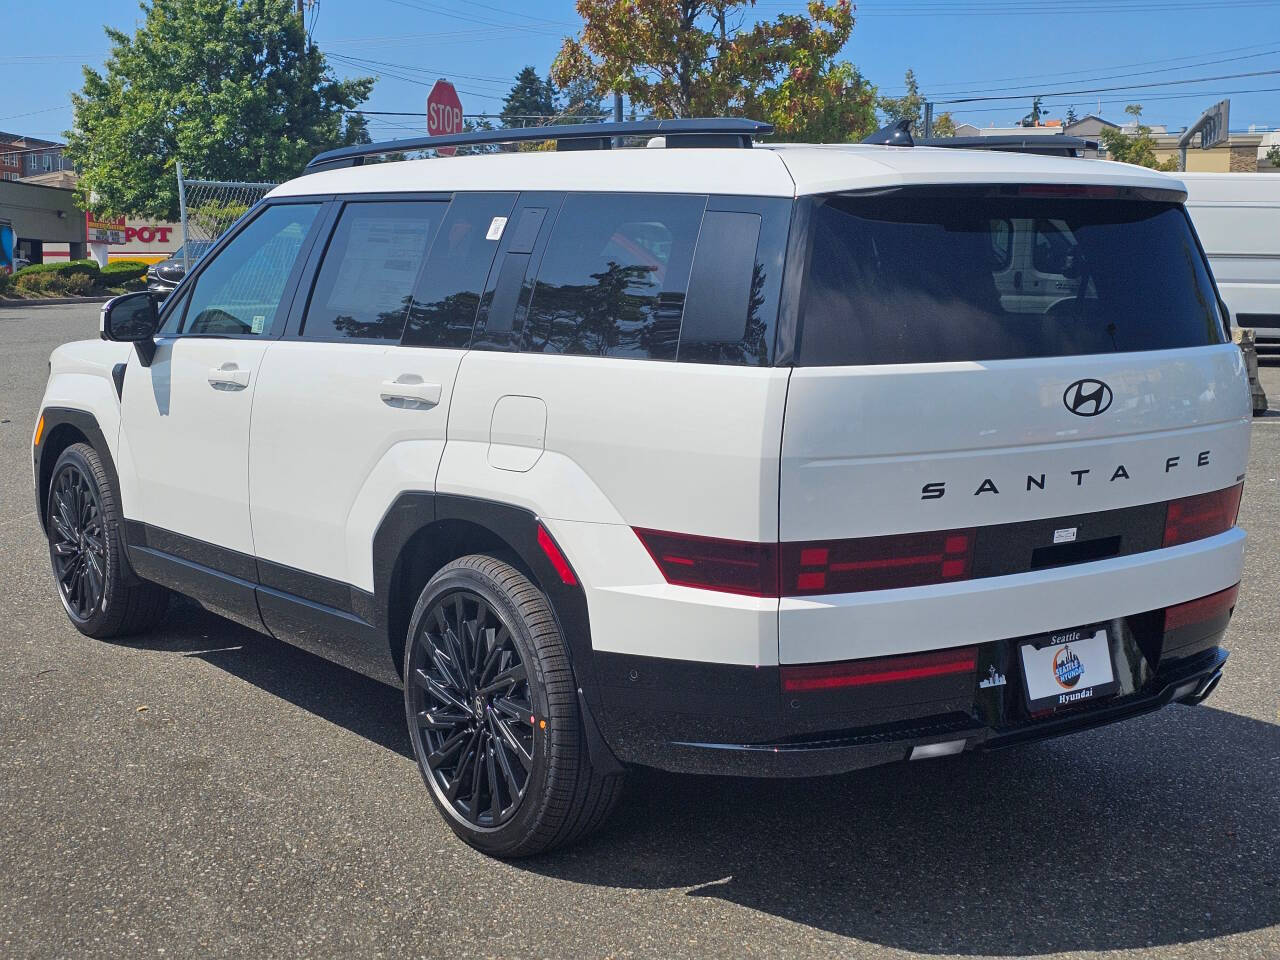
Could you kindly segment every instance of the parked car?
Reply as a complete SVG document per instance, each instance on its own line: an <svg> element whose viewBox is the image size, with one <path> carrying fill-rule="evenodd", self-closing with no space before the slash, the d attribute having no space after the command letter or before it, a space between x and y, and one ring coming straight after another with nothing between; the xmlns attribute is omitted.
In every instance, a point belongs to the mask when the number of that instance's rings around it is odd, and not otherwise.
<svg viewBox="0 0 1280 960"><path fill-rule="evenodd" d="M665 135L662 149L572 149L359 165L365 156L407 145L363 145L319 156L305 175L276 188L209 251L160 310L142 293L103 306L101 338L56 349L33 445L37 502L63 607L82 634L107 638L155 629L171 593L402 688L409 739L435 806L460 838L495 856L531 855L580 838L608 816L629 766L729 775L806 776L1024 743L1205 699L1220 680L1246 540L1236 523L1252 423L1248 382L1175 178L1123 164L998 152L868 145L748 147L769 126L725 119L469 134L475 144L528 137L606 148L612 135ZM1002 289L1009 251L1069 286L1051 299ZM1165 737L1147 752L1196 749Z"/></svg>
<svg viewBox="0 0 1280 960"><path fill-rule="evenodd" d="M185 275L188 259L193 266L213 245L214 241L188 241L165 260L160 261L148 268L147 275L148 290L165 299L177 286Z"/></svg>
<svg viewBox="0 0 1280 960"><path fill-rule="evenodd" d="M1280 349L1280 176L1267 173L1186 173L1180 175L1188 191L1187 208L1208 257L1221 294L1238 325L1253 329L1259 350Z"/></svg>

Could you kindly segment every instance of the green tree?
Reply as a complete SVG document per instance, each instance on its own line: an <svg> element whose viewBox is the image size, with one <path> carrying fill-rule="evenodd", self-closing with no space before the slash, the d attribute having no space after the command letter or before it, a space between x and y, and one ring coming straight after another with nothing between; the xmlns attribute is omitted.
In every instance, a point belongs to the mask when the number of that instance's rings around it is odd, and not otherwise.
<svg viewBox="0 0 1280 960"><path fill-rule="evenodd" d="M558 91L557 100L557 113L559 117L570 118L598 116L608 112L602 104L602 98L596 89L595 83L588 78L576 77Z"/></svg>
<svg viewBox="0 0 1280 960"><path fill-rule="evenodd" d="M1171 157L1164 161L1158 159L1155 152L1155 141L1151 134L1151 128L1141 122L1142 108L1141 104L1129 104L1124 111L1133 118L1135 130L1133 134L1128 134L1119 129L1103 128L1099 134L1109 159L1138 165L1164 171L1174 171L1178 169L1177 159Z"/></svg>
<svg viewBox="0 0 1280 960"><path fill-rule="evenodd" d="M533 66L525 66L516 76L514 84L505 100L501 115L506 126L523 126L539 122L528 120L529 116L545 117L555 114L554 93L550 79L543 80Z"/></svg>
<svg viewBox="0 0 1280 960"><path fill-rule="evenodd" d="M276 181L298 175L315 152L369 140L363 116L350 112L369 97L373 79L336 80L321 52L307 41L302 20L290 0L152 0L142 3L143 22L133 35L106 27L111 46L104 73L85 67L83 90L73 94L74 126L67 134L68 152L80 171L79 198L99 212L178 219L178 204L174 165L179 160L189 178Z"/></svg>
<svg viewBox="0 0 1280 960"><path fill-rule="evenodd" d="M1039 125L1042 117L1042 103L1043 97L1037 95L1033 100L1031 111L1021 120L1021 126L1026 127L1035 127Z"/></svg>
<svg viewBox="0 0 1280 960"><path fill-rule="evenodd" d="M1078 117L1074 108L1074 105L1070 105L1067 110L1065 117L1065 125L1069 126L1078 122Z"/></svg>
<svg viewBox="0 0 1280 960"><path fill-rule="evenodd" d="M1266 161L1273 167L1280 167L1280 145L1272 145L1265 154Z"/></svg>
<svg viewBox="0 0 1280 960"><path fill-rule="evenodd" d="M919 93L918 81L912 69L907 69L904 79L906 93L899 97L880 97L876 105L887 123L904 120L909 120L914 135L923 136L922 118L925 100ZM954 119L948 111L934 116L932 135L939 137L955 136L956 128Z"/></svg>
<svg viewBox="0 0 1280 960"><path fill-rule="evenodd" d="M854 21L848 0L833 3L811 0L805 14L784 14L745 27L746 10L755 0L578 0L577 9L585 24L580 34L565 40L552 68L552 79L563 88L582 83L598 99L615 90L657 117L744 115L772 122L780 138L844 141L858 137L874 126L874 90L850 63L835 60L851 33Z"/></svg>

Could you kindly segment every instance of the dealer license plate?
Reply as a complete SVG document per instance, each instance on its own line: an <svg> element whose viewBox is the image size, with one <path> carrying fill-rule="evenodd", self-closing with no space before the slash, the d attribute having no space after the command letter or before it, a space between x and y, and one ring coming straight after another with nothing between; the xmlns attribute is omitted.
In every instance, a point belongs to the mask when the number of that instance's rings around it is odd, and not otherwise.
<svg viewBox="0 0 1280 960"><path fill-rule="evenodd" d="M1021 656L1028 707L1033 713L1074 705L1111 694L1117 688L1106 629L1092 627L1058 632L1021 645Z"/></svg>

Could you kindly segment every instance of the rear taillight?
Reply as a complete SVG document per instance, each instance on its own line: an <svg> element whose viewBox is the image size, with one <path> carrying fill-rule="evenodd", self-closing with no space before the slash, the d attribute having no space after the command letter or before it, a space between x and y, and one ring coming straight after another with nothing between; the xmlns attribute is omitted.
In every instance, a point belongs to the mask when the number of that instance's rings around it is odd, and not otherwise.
<svg viewBox="0 0 1280 960"><path fill-rule="evenodd" d="M775 544L765 544L679 534L639 528L633 528L668 583L758 597L777 597L777 549Z"/></svg>
<svg viewBox="0 0 1280 960"><path fill-rule="evenodd" d="M941 651L835 663L780 666L780 675L784 692L808 692L878 684L898 683L949 675L973 673L976 667L976 646Z"/></svg>
<svg viewBox="0 0 1280 960"><path fill-rule="evenodd" d="M971 529L854 539L763 544L633 528L668 583L760 597L797 596L868 591L964 580L971 576L975 533Z"/></svg>
<svg viewBox="0 0 1280 960"><path fill-rule="evenodd" d="M1207 623L1228 616L1237 602L1239 588L1238 584L1227 589L1187 602L1168 607L1165 612L1165 633L1185 627Z"/></svg>
<svg viewBox="0 0 1280 960"><path fill-rule="evenodd" d="M1210 493L1192 496L1170 501L1167 507L1163 546L1168 547L1202 539L1223 533L1235 525L1239 509L1243 484Z"/></svg>
<svg viewBox="0 0 1280 960"><path fill-rule="evenodd" d="M785 596L854 592L916 586L967 579L971 574L975 534L971 529L889 536L783 544L780 551L781 593Z"/></svg>

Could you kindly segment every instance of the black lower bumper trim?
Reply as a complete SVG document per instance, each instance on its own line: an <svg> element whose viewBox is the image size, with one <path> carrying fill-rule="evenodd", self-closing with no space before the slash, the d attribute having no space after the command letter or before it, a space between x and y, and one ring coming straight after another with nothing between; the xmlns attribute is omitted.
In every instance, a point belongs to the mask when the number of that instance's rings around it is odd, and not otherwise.
<svg viewBox="0 0 1280 960"><path fill-rule="evenodd" d="M1211 692L1229 654L1217 647L1158 674L1153 683L1142 691L1004 728L994 728L976 724L970 716L951 714L900 725L764 743L722 743L679 741L669 743L658 766L678 772L727 775L792 777L832 774L908 759L917 747L962 741L966 750L993 750L1087 730L1155 711L1175 701L1197 703Z"/></svg>

